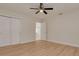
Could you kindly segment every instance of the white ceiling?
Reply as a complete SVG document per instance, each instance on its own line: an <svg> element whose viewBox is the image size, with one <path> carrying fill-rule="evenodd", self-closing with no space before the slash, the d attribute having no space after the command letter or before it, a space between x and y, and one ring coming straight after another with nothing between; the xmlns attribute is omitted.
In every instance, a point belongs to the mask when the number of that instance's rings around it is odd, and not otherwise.
<svg viewBox="0 0 79 59"><path fill-rule="evenodd" d="M48 13L48 15L46 15L43 13L35 14L36 10L32 10L28 8L34 7L38 7L40 5L37 3L15 3L17 4L13 3L0 3L0 10L5 10L3 11L10 12L20 14L30 17L37 18L42 18L51 17L56 14L60 13L64 13L63 14L75 11L78 11L79 9L79 4L77 3L44 3L45 8L46 7L51 7L55 9L51 11L47 11Z"/></svg>

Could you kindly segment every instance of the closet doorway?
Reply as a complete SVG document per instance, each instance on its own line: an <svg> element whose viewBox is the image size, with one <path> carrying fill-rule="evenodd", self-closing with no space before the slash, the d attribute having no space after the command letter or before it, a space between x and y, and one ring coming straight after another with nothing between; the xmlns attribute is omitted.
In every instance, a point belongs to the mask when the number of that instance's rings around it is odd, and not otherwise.
<svg viewBox="0 0 79 59"><path fill-rule="evenodd" d="M0 16L0 47L3 46L11 45L20 43L21 33L20 35L21 31L21 21L19 19L8 17Z"/></svg>

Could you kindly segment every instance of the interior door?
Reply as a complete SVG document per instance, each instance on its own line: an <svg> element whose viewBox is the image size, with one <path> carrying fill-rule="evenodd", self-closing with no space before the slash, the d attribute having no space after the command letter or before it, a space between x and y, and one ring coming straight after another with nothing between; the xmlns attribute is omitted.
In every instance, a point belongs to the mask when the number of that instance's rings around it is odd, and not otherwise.
<svg viewBox="0 0 79 59"><path fill-rule="evenodd" d="M46 40L46 23L42 22L37 22L36 25L36 40Z"/></svg>
<svg viewBox="0 0 79 59"><path fill-rule="evenodd" d="M36 24L36 40L41 40L41 24L42 23L38 22Z"/></svg>
<svg viewBox="0 0 79 59"><path fill-rule="evenodd" d="M20 37L21 32L21 28L19 27L21 27L20 20L19 19L15 19L6 17L1 17L0 15L0 46L4 46L14 44L20 43L20 39L21 35Z"/></svg>
<svg viewBox="0 0 79 59"><path fill-rule="evenodd" d="M11 19L11 26L10 24L11 28L11 34L12 44L15 44L20 43L20 39L21 35L20 37L21 32L21 28L19 27L21 27L20 20L18 19Z"/></svg>
<svg viewBox="0 0 79 59"><path fill-rule="evenodd" d="M9 22L10 19L9 18L1 17L0 18L0 46L10 45L9 44L11 43L10 34L10 22L9 24L10 20Z"/></svg>

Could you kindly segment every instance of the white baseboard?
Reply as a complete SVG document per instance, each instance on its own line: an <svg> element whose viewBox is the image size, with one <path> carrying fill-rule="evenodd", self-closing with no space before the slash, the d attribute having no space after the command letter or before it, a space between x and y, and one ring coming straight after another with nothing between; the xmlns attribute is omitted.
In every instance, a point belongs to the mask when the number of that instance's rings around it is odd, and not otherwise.
<svg viewBox="0 0 79 59"><path fill-rule="evenodd" d="M78 44L74 44L66 42L64 42L53 40L45 40L47 41L57 43L66 45L74 47L78 47L79 49L79 45ZM13 44L12 44L0 45L0 47L3 47L13 45L26 43L33 42L35 40L31 40L33 41L24 42Z"/></svg>
<svg viewBox="0 0 79 59"><path fill-rule="evenodd" d="M53 40L45 40L47 41L57 43L66 45L74 47L78 47L79 49L79 45L77 44L70 43L66 42L64 42Z"/></svg>
<svg viewBox="0 0 79 59"><path fill-rule="evenodd" d="M35 40L31 40L27 41L26 43L26 41L18 43L11 43L13 44L9 43L11 44L0 45L0 47L4 47L12 45L22 44L27 43L33 42Z"/></svg>
<svg viewBox="0 0 79 59"><path fill-rule="evenodd" d="M9 45L11 44L1 44L0 47L10 46Z"/></svg>
<svg viewBox="0 0 79 59"><path fill-rule="evenodd" d="M35 40L29 40L27 41L20 42L20 44L32 42Z"/></svg>

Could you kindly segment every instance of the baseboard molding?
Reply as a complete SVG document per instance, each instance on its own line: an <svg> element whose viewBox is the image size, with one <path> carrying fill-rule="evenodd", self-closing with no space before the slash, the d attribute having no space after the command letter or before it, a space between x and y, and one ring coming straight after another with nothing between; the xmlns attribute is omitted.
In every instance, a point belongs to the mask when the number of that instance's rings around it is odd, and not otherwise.
<svg viewBox="0 0 79 59"><path fill-rule="evenodd" d="M26 42L14 43L12 44L0 45L0 47L12 46L13 45L23 44L33 42L35 40L30 40L32 41L26 41L28 42L24 41Z"/></svg>
<svg viewBox="0 0 79 59"><path fill-rule="evenodd" d="M27 43L35 41L36 40L30 40L28 41L20 42L20 44Z"/></svg>
<svg viewBox="0 0 79 59"><path fill-rule="evenodd" d="M78 47L79 49L79 45L78 44L74 44L66 42L57 41L53 40L45 40L47 41L57 43L66 45L74 47Z"/></svg>
<svg viewBox="0 0 79 59"><path fill-rule="evenodd" d="M74 44L66 42L64 42L53 40L44 40L47 41L57 43L70 46L74 47L78 47L79 49L79 45L78 44ZM3 47L13 45L20 44L29 43L34 41L36 40L31 40L31 41L18 43L14 44L13 44L1 45L0 47Z"/></svg>
<svg viewBox="0 0 79 59"><path fill-rule="evenodd" d="M10 44L2 44L2 45L0 45L0 47L5 47L5 46L9 46ZM11 44L11 45L13 45Z"/></svg>

